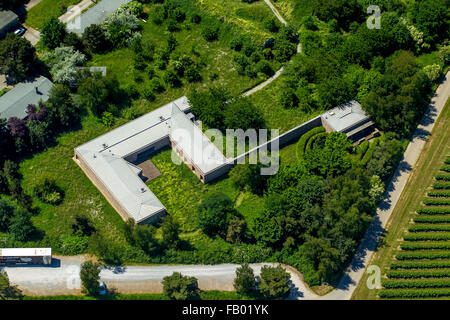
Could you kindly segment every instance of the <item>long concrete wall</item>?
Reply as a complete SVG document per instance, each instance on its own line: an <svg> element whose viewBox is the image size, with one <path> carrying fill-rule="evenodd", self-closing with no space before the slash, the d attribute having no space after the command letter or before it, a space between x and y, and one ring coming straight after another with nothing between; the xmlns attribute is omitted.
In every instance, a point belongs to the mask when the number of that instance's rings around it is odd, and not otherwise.
<svg viewBox="0 0 450 320"><path fill-rule="evenodd" d="M257 152L262 148L268 148L265 150L271 151L273 146L277 146L280 148L290 143L294 140L297 140L305 133L316 127L322 126L321 115L314 118L286 132L265 143L258 146L236 157L233 162L235 164L244 160L248 156Z"/></svg>

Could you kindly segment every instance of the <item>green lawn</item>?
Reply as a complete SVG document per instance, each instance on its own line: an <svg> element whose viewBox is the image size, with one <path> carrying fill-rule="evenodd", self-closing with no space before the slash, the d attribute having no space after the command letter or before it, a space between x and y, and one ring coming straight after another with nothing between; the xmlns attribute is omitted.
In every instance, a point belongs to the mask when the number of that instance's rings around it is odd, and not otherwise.
<svg viewBox="0 0 450 320"><path fill-rule="evenodd" d="M67 7L78 4L82 0L43 0L41 2L29 10L26 17L25 24L33 28L38 30L42 28L45 22L52 17L58 17L67 12Z"/></svg>
<svg viewBox="0 0 450 320"><path fill-rule="evenodd" d="M280 134L289 130L307 121L324 112L323 110L316 110L312 112L307 112L299 108L289 109L284 108L278 101L278 93L284 77L282 73L282 75L265 88L253 94L249 97L252 102L261 112L268 128L280 130Z"/></svg>
<svg viewBox="0 0 450 320"><path fill-rule="evenodd" d="M25 296L23 300L170 300L165 294L117 294L117 295L105 297L101 297L97 298L88 296L79 295L68 295L46 296ZM220 291L210 290L212 291L202 291L200 294L200 300L254 300L254 298L242 295L236 292Z"/></svg>
<svg viewBox="0 0 450 320"><path fill-rule="evenodd" d="M450 122L450 98L436 123L431 135L430 140L426 143L416 164L415 168L411 173L410 177L388 222L387 229L387 233L383 240L381 245L375 253L369 265L376 265L380 267L383 276L386 272L390 264L394 261L394 256L398 251L399 246L412 218L416 215L415 210L419 208L427 189L433 182L434 176L438 171L447 155L450 153L450 132L448 129ZM376 299L379 291L375 289L369 290L366 284L368 276L366 272L361 279L352 297L355 300L361 300Z"/></svg>

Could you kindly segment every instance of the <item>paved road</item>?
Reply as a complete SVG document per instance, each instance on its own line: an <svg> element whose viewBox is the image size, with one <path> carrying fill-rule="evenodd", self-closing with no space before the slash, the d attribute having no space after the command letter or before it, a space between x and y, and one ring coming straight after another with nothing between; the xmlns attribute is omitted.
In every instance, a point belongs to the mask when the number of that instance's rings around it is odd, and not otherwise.
<svg viewBox="0 0 450 320"><path fill-rule="evenodd" d="M432 130L437 119L450 95L450 70L433 97L429 106L425 114L416 130L392 179L385 193L384 198L377 211L377 215L369 227L364 238L359 247L346 273L335 290L320 299L346 300L350 299L359 282L365 271L376 248L377 241L384 230L391 214L395 207L420 154Z"/></svg>
<svg viewBox="0 0 450 320"><path fill-rule="evenodd" d="M147 266L131 266L102 269L100 276L109 288L115 288L122 293L162 293L161 280L176 271L188 276L193 276L198 279L200 288L204 290L221 290L230 291L234 290L233 283L235 276L235 271L238 265L230 264L220 265L169 265ZM16 285L27 295L44 295L79 294L81 289L79 274L81 263L86 259L83 255L73 257L55 257L53 265L49 267L32 266L18 267L5 267L11 282ZM318 297L303 284L301 275L295 270L289 267L285 266L291 275L292 282L290 299L296 299L300 297L313 299ZM261 266L266 265L275 265L273 264L250 264L256 274L260 274Z"/></svg>

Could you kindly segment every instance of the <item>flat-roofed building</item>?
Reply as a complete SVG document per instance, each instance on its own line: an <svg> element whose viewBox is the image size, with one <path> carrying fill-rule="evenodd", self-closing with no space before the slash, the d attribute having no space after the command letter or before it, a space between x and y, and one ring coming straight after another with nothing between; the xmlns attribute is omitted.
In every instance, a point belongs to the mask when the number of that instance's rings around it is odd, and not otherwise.
<svg viewBox="0 0 450 320"><path fill-rule="evenodd" d="M76 148L74 159L125 221L132 218L138 223L151 223L160 218L165 212L165 207L146 185L141 178L142 169L134 165L144 160L151 154L167 146L171 146L181 158L204 183L211 181L228 169L229 162L223 155L186 114L190 109L190 105L186 97L182 97L174 101L123 125Z"/></svg>
<svg viewBox="0 0 450 320"><path fill-rule="evenodd" d="M330 132L335 131L345 133L350 140L357 141L369 137L378 132L375 127L369 115L364 111L359 103L355 100L352 100L321 114L322 124L327 131Z"/></svg>
<svg viewBox="0 0 450 320"><path fill-rule="evenodd" d="M39 264L50 265L52 261L52 248L0 248L0 264L4 265L9 264Z"/></svg>

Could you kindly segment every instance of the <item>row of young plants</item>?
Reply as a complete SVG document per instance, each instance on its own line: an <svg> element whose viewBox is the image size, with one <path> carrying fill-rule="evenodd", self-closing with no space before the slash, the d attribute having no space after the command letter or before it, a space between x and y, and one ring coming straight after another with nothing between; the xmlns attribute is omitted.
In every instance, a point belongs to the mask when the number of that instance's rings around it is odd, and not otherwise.
<svg viewBox="0 0 450 320"><path fill-rule="evenodd" d="M433 188L436 189L450 189L450 183L446 182L437 182L433 184Z"/></svg>
<svg viewBox="0 0 450 320"><path fill-rule="evenodd" d="M450 289L448 288L437 289L431 288L425 289L417 289L413 290L407 289L399 289L401 290L393 289L387 289L380 292L379 295L382 298L432 298L445 297L450 296Z"/></svg>
<svg viewBox="0 0 450 320"><path fill-rule="evenodd" d="M446 233L435 233L428 232L424 233L415 233L407 234L402 238L406 241L443 241L450 240L450 234Z"/></svg>
<svg viewBox="0 0 450 320"><path fill-rule="evenodd" d="M441 288L445 288L450 287L450 279L440 279L412 280L400 280L382 279L382 286L385 288Z"/></svg>
<svg viewBox="0 0 450 320"><path fill-rule="evenodd" d="M395 262L390 265L390 269L392 270L403 269L424 269L445 268L450 268L450 261L446 260L434 260L430 261L403 261Z"/></svg>
<svg viewBox="0 0 450 320"><path fill-rule="evenodd" d="M450 191L449 191L443 190L445 191L431 191L426 194L430 197L450 197Z"/></svg>
<svg viewBox="0 0 450 320"><path fill-rule="evenodd" d="M450 231L450 225L430 224L417 224L415 225L414 225L409 228L409 232L424 232L443 231Z"/></svg>
<svg viewBox="0 0 450 320"><path fill-rule="evenodd" d="M409 251L419 250L430 249L446 249L444 250L450 249L450 243L444 242L435 242L427 241L422 243L414 242L406 242L401 244L400 247L402 250Z"/></svg>
<svg viewBox="0 0 450 320"><path fill-rule="evenodd" d="M413 221L416 223L450 223L450 216L446 215L441 215L443 216L437 215L423 215L415 217L414 216Z"/></svg>
<svg viewBox="0 0 450 320"><path fill-rule="evenodd" d="M414 278L412 279L425 278L437 278L450 277L450 269L426 270L422 270L418 269L420 270L392 270L387 272L387 274L388 278L395 279L401 278L403 279Z"/></svg>
<svg viewBox="0 0 450 320"><path fill-rule="evenodd" d="M416 212L421 215L443 215L450 214L450 208L419 208Z"/></svg>
<svg viewBox="0 0 450 320"><path fill-rule="evenodd" d="M400 252L400 253L396 255L396 259L399 260L423 260L430 259L428 260L439 259L450 259L450 251L446 251L444 250L440 251L436 251L422 250L424 251L420 251Z"/></svg>
<svg viewBox="0 0 450 320"><path fill-rule="evenodd" d="M450 205L450 200L448 199L426 199L423 201L425 205L430 206L434 206L432 205L439 206L446 206Z"/></svg>

